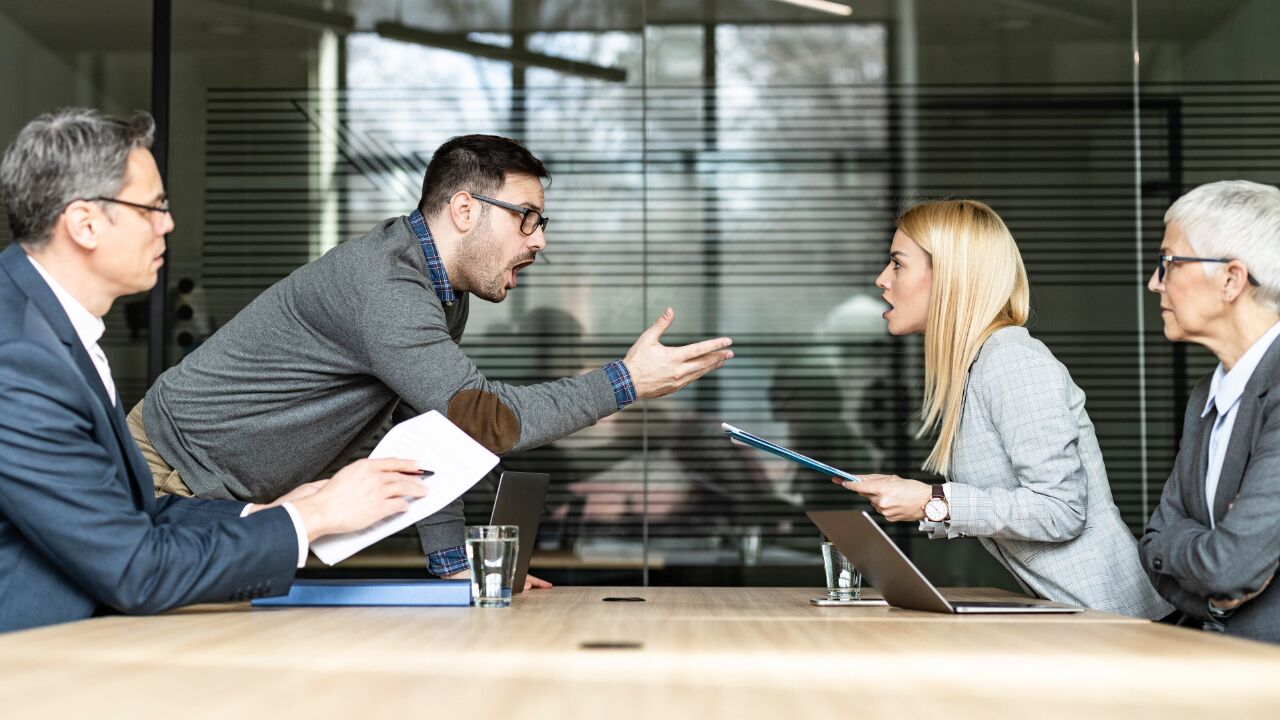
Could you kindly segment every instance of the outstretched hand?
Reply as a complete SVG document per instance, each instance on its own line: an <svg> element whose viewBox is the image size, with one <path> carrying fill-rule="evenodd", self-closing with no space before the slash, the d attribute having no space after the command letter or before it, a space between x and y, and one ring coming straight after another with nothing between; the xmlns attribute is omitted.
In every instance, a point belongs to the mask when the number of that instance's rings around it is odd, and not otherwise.
<svg viewBox="0 0 1280 720"><path fill-rule="evenodd" d="M673 322L675 315L671 308L667 308L654 324L642 333L627 353L623 361L630 375L638 398L660 397L679 390L704 375L723 366L725 362L733 357L731 338L721 337L679 347L669 347L661 344L660 339Z"/></svg>

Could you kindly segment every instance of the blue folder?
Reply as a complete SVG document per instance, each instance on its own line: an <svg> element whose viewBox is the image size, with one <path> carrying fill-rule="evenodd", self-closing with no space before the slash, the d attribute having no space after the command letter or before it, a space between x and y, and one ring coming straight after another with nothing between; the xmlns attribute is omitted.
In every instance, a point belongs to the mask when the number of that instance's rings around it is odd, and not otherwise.
<svg viewBox="0 0 1280 720"><path fill-rule="evenodd" d="M818 461L747 432L726 423L722 423L722 429L731 442L760 450L818 472L831 476L837 476L849 481L860 482L860 477Z"/></svg>
<svg viewBox="0 0 1280 720"><path fill-rule="evenodd" d="M252 607L341 606L469 606L471 602L470 580L300 580L295 582L286 596L252 599Z"/></svg>

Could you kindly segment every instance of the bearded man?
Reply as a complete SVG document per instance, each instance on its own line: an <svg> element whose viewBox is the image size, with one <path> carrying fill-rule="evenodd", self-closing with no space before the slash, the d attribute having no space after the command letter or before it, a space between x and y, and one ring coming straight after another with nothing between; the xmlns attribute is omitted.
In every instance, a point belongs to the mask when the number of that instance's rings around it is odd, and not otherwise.
<svg viewBox="0 0 1280 720"><path fill-rule="evenodd" d="M388 421L437 410L498 455L536 447L580 430L638 400L676 391L731 358L730 338L717 338L682 347L664 347L659 339L675 317L670 307L631 347L625 357L582 375L534 385L514 386L487 380L458 346L468 318L469 295L500 303L517 284L517 277L547 245L543 180L550 176L542 163L519 142L498 136L470 135L451 139L436 150L425 173L421 200L411 214L382 221L363 237L347 241L270 287L180 363L163 374L129 415L130 428L153 471L158 492L253 501L272 499L317 478L365 446ZM466 574L461 500L417 524L429 571L443 578Z"/></svg>

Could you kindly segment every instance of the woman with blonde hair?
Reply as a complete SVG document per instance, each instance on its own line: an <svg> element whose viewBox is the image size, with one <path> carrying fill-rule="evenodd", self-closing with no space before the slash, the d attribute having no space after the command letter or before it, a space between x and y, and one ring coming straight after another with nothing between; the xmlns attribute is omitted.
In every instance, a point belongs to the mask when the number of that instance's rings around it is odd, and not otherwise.
<svg viewBox="0 0 1280 720"><path fill-rule="evenodd" d="M867 498L890 521L918 521L931 538L976 537L1028 590L1040 597L1124 615L1158 619L1172 610L1154 591L1139 562L1136 542L1114 503L1093 426L1085 410L1085 397L1063 365L1024 328L1029 312L1029 286L1019 250L1004 222L988 205L970 200L944 200L917 205L898 218L887 267L875 281L890 308L884 313L891 335L924 334L925 355L922 435L936 432L936 441L922 469L943 475L947 482L933 485L896 476L864 475L862 483L844 482L843 486Z"/></svg>

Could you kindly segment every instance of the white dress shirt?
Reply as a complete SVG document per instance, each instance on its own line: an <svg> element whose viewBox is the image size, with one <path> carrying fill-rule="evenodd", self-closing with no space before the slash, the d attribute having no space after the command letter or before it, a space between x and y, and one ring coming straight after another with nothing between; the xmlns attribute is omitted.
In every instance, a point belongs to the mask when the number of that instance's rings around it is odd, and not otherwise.
<svg viewBox="0 0 1280 720"><path fill-rule="evenodd" d="M88 353L113 404L117 402L116 392L107 358L98 343L105 331L105 324L103 320L95 316L82 305L45 270L35 259L28 255L27 258L52 291L70 320L77 335Z"/></svg>
<svg viewBox="0 0 1280 720"><path fill-rule="evenodd" d="M1229 372L1219 363L1214 373L1205 407L1202 412L1202 419L1216 406L1218 415L1210 434L1208 464L1205 480L1205 491L1210 527L1214 528L1213 508L1220 475L1234 424L1240 399L1251 376L1260 361L1280 333L1280 323L1276 323L1245 352Z"/></svg>
<svg viewBox="0 0 1280 720"><path fill-rule="evenodd" d="M77 335L90 357L113 404L118 404L117 394L107 358L98 343L105 331L105 322L100 318L95 316L54 279L35 259L28 254L27 258L52 291L70 320ZM302 568L305 564L309 548L308 537L300 516L291 503L282 503L282 507L286 510L293 524L298 542L298 554L297 567ZM241 514L242 518L248 513L250 506L246 505Z"/></svg>

